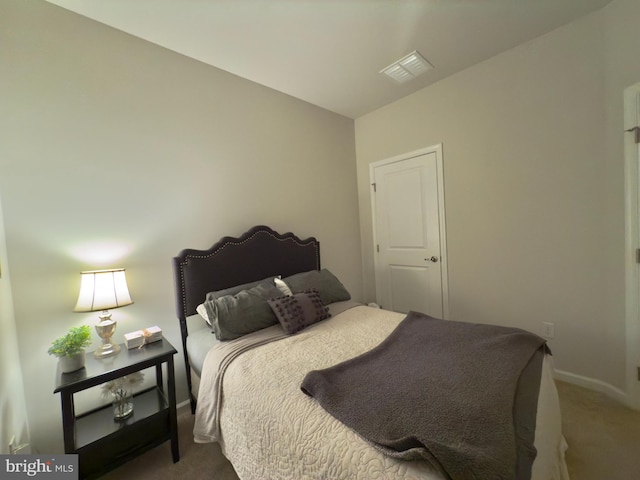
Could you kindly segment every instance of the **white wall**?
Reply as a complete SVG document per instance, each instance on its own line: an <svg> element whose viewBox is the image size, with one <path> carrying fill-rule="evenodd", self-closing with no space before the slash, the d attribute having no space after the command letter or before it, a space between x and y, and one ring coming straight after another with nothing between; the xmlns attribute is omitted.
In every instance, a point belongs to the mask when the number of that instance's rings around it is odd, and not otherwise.
<svg viewBox="0 0 640 480"><path fill-rule="evenodd" d="M622 152L622 88L640 80L637 58L639 6L638 1L617 0L607 8L493 58L356 120L356 140L365 297L369 301L374 295L368 167L372 162L442 142L444 150L445 201L448 243L450 319L513 325L541 333L541 321L555 322L556 338L550 342L558 369L608 384L613 391L625 389L624 234L624 160Z"/></svg>
<svg viewBox="0 0 640 480"><path fill-rule="evenodd" d="M340 277L356 299L362 297L353 121L158 47L39 0L21 1L0 0L0 105L0 190L3 200L20 358L25 377L27 405L34 447L45 454L63 451L59 398L53 394L56 360L45 353L51 341L74 325L95 323L96 314L72 314L78 291L80 270L109 267L125 267L134 304L112 312L119 321L117 335L152 325L160 325L168 339L179 348L180 338L173 300L171 258L184 248L207 248L224 235L238 235L258 223L305 237L314 235L321 241L322 263ZM181 351L176 365L179 402L187 398Z"/></svg>
<svg viewBox="0 0 640 480"><path fill-rule="evenodd" d="M20 444L29 443L29 430L25 402L23 377L18 348L18 342L11 291L10 277L1 200L0 198L0 343L0 372L3 372L0 376L0 454L8 454L10 440L15 439L14 447Z"/></svg>

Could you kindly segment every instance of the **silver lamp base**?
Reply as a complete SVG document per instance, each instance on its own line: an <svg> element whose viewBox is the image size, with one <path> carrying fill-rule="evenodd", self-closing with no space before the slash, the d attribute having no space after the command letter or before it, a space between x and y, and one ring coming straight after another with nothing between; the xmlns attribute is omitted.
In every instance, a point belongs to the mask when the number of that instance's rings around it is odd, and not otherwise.
<svg viewBox="0 0 640 480"><path fill-rule="evenodd" d="M111 356L116 355L121 351L121 347L117 344L107 343L103 343L94 353L94 358L103 358Z"/></svg>
<svg viewBox="0 0 640 480"><path fill-rule="evenodd" d="M120 352L121 348L117 343L111 343L111 336L115 333L117 322L111 319L111 315L107 310L100 315L100 321L95 326L96 331L102 340L102 344L94 353L94 358L102 358L116 355Z"/></svg>

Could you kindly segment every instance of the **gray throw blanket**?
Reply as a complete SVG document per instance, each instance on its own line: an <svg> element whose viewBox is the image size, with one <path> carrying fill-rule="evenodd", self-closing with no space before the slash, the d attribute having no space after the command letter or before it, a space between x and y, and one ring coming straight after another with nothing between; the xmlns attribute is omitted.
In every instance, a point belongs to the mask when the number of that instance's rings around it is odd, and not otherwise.
<svg viewBox="0 0 640 480"><path fill-rule="evenodd" d="M303 392L315 398L325 410L384 452L398 458L428 460L448 478L455 480L529 480L536 452L534 446L535 421L544 347L544 339L523 330L497 326L440 320L411 311L392 333L379 345L367 353L324 370L308 372L301 386Z"/></svg>

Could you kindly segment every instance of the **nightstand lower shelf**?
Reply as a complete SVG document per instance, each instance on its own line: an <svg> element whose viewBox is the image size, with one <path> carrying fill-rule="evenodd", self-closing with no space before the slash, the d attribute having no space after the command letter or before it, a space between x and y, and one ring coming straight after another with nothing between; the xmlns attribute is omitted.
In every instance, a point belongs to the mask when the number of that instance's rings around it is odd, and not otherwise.
<svg viewBox="0 0 640 480"><path fill-rule="evenodd" d="M134 395L134 414L126 420L119 422L113 420L113 409L110 405L77 418L76 423L76 432L77 452L79 456L79 466L84 478L94 478L128 461L142 453L171 439L170 419L168 405L161 392L156 388Z"/></svg>
<svg viewBox="0 0 640 480"><path fill-rule="evenodd" d="M115 421L112 406L108 405L76 417L76 449L79 451L97 441L108 438L112 435L117 435L123 431L125 427L129 428L140 422L155 418L159 414L167 414L168 406L161 391L154 387L137 394L133 397L134 407L134 412L132 416L122 421Z"/></svg>

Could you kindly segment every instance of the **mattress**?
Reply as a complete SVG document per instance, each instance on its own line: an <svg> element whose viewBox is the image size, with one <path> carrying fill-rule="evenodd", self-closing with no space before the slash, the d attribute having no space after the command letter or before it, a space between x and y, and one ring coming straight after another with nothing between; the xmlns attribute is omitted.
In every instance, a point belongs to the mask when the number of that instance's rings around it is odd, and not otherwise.
<svg viewBox="0 0 640 480"><path fill-rule="evenodd" d="M198 401L194 431L195 440L199 442L217 441L242 480L283 479L355 479L416 479L443 480L443 476L426 461L409 461L393 458L379 451L320 407L318 403L301 392L300 385L308 371L326 368L370 350L387 337L405 315L358 305L284 339L280 334L256 348L246 350L227 364L221 376L217 366L208 364L215 359L217 348L212 349L205 360ZM538 452L533 467L532 480L568 480L564 458L566 443L562 435L558 397L553 378L552 357L545 355L538 402L535 446ZM221 386L221 392L214 392L216 382Z"/></svg>
<svg viewBox="0 0 640 480"><path fill-rule="evenodd" d="M186 340L189 363L192 371L192 375L196 375L198 382L201 374L204 361L209 351L216 345L220 343L213 333L211 329L200 315L193 315L187 319L189 327L189 335ZM351 300L347 301L336 302L329 305L329 311L333 317L352 307L361 305L360 303ZM197 390L192 393L197 394Z"/></svg>
<svg viewBox="0 0 640 480"><path fill-rule="evenodd" d="M189 334L186 340L189 363L194 374L201 377L202 367L207 354L214 346L220 342L215 336L200 315L195 315L189 319L193 326L189 328Z"/></svg>

